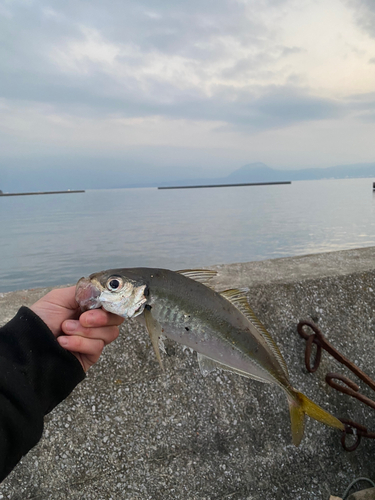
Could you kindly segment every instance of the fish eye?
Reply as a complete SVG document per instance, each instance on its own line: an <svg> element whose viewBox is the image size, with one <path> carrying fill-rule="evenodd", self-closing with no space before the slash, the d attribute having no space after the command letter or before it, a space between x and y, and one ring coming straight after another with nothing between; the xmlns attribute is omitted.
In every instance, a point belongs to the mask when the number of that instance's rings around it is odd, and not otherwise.
<svg viewBox="0 0 375 500"><path fill-rule="evenodd" d="M123 282L121 278L117 277L112 277L110 278L109 278L106 285L108 290L112 291L116 291L120 290L123 286Z"/></svg>

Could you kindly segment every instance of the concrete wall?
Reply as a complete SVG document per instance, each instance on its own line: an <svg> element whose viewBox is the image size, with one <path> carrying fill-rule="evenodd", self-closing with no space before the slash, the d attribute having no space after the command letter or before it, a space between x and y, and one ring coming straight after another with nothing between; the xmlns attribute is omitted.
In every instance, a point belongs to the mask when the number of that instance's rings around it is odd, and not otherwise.
<svg viewBox="0 0 375 500"><path fill-rule="evenodd" d="M169 341L163 360L167 371L161 373L145 331L130 320L124 325L119 339L107 348L101 359L71 396L47 417L43 440L25 458L0 487L0 499L164 499L299 500L328 499L330 494L340 495L354 478L364 475L374 480L375 441L364 440L355 453L344 452L340 442L340 433L311 420L307 422L305 437L298 449L291 444L289 417L285 395L277 388L218 371L203 379L199 371L195 354ZM375 248L363 249L268 261L218 266L217 290L233 287L249 287L249 303L277 341L289 367L292 384L335 415L355 419L375 431L374 410L329 388L324 381L325 372L335 370L346 374L346 369L339 367L326 355L318 373L308 374L303 364L305 343L295 331L300 318L313 318L333 344L374 378L375 284ZM30 304L47 291L38 289L0 295L0 323L9 320L21 304Z"/></svg>

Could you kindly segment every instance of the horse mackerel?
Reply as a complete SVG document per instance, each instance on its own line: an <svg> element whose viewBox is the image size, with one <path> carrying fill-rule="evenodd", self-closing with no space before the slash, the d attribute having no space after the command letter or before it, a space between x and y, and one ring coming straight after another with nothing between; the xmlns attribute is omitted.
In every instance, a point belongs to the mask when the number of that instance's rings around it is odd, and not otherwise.
<svg viewBox="0 0 375 500"><path fill-rule="evenodd" d="M294 389L290 383L287 366L274 340L252 311L243 292L236 289L231 289L218 293L211 288L208 283L217 272L208 270L194 270L172 271L165 269L141 268L113 269L92 274L89 278L81 278L77 284L76 299L83 310L102 307L108 311L127 318L137 318L147 329L157 358L162 368L162 362L159 350L159 337L165 336L197 351L199 365L203 375L218 368L266 383L273 383L282 388L286 394L289 405L293 443L298 447L303 435L305 414L329 426L342 430L344 429L342 422L307 398L304 394Z"/></svg>

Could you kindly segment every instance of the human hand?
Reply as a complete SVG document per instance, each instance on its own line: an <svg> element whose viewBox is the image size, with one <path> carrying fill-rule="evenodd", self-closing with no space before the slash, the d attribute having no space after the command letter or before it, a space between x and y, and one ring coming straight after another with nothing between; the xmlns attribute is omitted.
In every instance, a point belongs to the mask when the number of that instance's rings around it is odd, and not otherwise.
<svg viewBox="0 0 375 500"><path fill-rule="evenodd" d="M80 310L75 298L75 286L52 290L30 307L46 324L50 329L62 347L72 352L80 362L85 372L95 363L97 362L103 350L104 346L116 339L119 333L119 325L123 322L123 318L108 312L101 309L90 310L80 314Z"/></svg>

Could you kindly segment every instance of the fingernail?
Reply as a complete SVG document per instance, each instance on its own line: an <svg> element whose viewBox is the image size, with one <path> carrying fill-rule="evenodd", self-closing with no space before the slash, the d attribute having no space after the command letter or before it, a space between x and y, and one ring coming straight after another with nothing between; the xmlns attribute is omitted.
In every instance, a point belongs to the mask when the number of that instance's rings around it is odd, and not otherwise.
<svg viewBox="0 0 375 500"><path fill-rule="evenodd" d="M64 330L72 332L76 330L77 324L77 322L73 320L66 320L64 323Z"/></svg>
<svg viewBox="0 0 375 500"><path fill-rule="evenodd" d="M57 338L59 339L58 340L61 346L66 346L68 343L68 339L62 336Z"/></svg>

